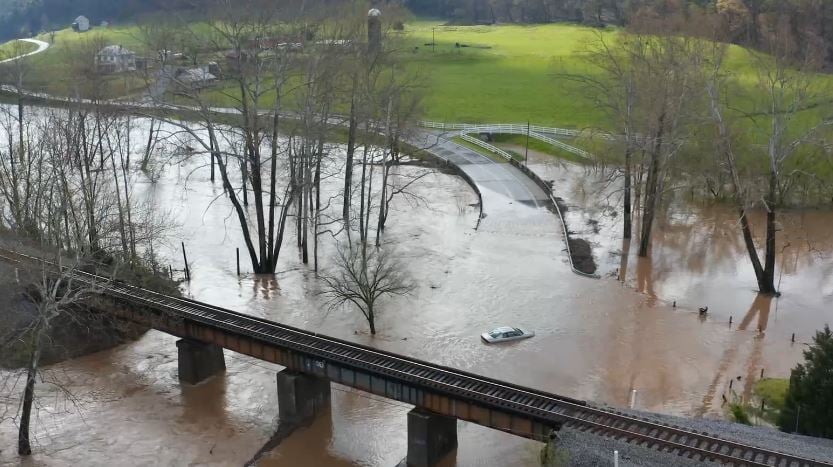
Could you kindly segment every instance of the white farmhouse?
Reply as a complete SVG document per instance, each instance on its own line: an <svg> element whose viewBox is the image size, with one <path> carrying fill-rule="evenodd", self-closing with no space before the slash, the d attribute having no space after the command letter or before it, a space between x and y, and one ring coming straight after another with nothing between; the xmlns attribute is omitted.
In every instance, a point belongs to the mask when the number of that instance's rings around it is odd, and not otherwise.
<svg viewBox="0 0 833 467"><path fill-rule="evenodd" d="M78 16L72 24L72 29L77 32L87 32L90 28L90 23L89 19L82 15Z"/></svg>
<svg viewBox="0 0 833 467"><path fill-rule="evenodd" d="M119 45L110 45L100 50L96 56L96 65L99 73L117 73L136 70L136 57L135 53Z"/></svg>

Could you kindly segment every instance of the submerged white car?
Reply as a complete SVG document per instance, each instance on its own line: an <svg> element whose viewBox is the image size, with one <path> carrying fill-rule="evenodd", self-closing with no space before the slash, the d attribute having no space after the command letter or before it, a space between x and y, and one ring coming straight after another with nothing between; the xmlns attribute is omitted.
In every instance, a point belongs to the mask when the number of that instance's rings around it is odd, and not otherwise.
<svg viewBox="0 0 833 467"><path fill-rule="evenodd" d="M532 337L536 334L532 331L527 331L520 328L506 327L499 327L489 332L481 334L481 338L488 343L495 343L511 341L524 339Z"/></svg>

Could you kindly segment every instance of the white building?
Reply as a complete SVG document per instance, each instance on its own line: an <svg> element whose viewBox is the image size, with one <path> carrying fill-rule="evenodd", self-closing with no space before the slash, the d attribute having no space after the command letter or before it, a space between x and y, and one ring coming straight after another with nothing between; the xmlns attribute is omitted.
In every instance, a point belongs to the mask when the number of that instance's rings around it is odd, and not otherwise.
<svg viewBox="0 0 833 467"><path fill-rule="evenodd" d="M89 19L82 15L76 18L72 25L72 29L77 32L87 32L90 28L90 23Z"/></svg>
<svg viewBox="0 0 833 467"><path fill-rule="evenodd" d="M100 50L96 56L96 62L97 68L100 73L117 73L136 70L136 58L135 53L119 45L110 45Z"/></svg>

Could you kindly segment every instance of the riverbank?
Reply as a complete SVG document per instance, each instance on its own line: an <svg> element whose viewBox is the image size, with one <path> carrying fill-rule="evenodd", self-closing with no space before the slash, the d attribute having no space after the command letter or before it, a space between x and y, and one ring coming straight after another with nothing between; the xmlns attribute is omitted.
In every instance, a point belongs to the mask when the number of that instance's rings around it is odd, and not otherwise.
<svg viewBox="0 0 833 467"><path fill-rule="evenodd" d="M48 321L40 353L40 363L47 366L105 350L139 339L149 328L113 319L100 309L101 304L96 299L70 304L56 315L42 315L35 300L43 293L44 269L32 263L15 263L0 257L0 299L7 304L5 312L0 315L0 344L3 350L0 360L0 368L15 370L25 367L28 363L31 352L29 344L34 323L41 321ZM164 293L178 295L178 286L172 281L138 267L130 270L122 269L116 272L116 279ZM0 230L0 248L48 260L54 257L54 252L8 231ZM72 264L72 260L65 257L64 264Z"/></svg>

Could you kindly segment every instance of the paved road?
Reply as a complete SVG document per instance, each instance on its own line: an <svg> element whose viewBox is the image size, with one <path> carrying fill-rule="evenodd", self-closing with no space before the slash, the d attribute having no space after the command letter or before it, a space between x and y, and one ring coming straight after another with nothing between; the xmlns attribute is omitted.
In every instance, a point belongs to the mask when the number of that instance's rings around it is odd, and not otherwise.
<svg viewBox="0 0 833 467"><path fill-rule="evenodd" d="M445 133L422 130L414 143L439 157L455 164L472 179L480 191L483 199L483 220L480 231L525 232L542 234L548 232L556 235L559 230L556 217L547 209L551 204L549 196L527 176L509 163L497 162L471 149L451 141L457 132Z"/></svg>
<svg viewBox="0 0 833 467"><path fill-rule="evenodd" d="M20 39L18 40L33 43L39 47L35 51L24 54L14 57L0 61L0 64L10 62L17 59L26 57L34 55L42 52L49 48L50 44L46 42L35 39Z"/></svg>

